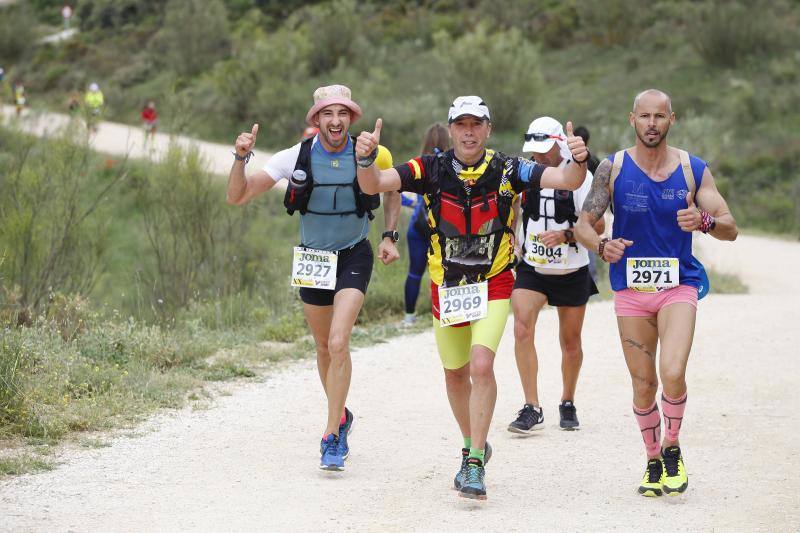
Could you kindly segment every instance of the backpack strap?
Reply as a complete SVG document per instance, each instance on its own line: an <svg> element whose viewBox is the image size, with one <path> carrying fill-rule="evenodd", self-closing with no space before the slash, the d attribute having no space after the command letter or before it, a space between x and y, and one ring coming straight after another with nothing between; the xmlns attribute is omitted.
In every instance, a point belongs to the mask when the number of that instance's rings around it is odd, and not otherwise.
<svg viewBox="0 0 800 533"><path fill-rule="evenodd" d="M689 154L687 151L678 149L678 151L683 172L684 176L689 192L696 196L696 183L691 165Z"/></svg>
<svg viewBox="0 0 800 533"><path fill-rule="evenodd" d="M614 156L613 161L609 182L609 190L610 194L611 206L612 214L614 211L613 199L614 197L614 183L619 174L620 174L624 159L625 150L621 150L616 152Z"/></svg>

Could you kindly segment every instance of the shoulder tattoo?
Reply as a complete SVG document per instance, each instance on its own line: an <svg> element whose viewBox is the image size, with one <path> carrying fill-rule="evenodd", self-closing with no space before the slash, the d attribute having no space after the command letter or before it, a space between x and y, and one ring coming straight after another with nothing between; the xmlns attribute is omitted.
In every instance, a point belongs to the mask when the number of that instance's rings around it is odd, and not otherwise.
<svg viewBox="0 0 800 533"><path fill-rule="evenodd" d="M601 218L610 204L611 199L610 194L609 185L612 163L607 159L603 159L596 170L590 191L583 204L582 211L589 214L592 218L591 222L595 223Z"/></svg>

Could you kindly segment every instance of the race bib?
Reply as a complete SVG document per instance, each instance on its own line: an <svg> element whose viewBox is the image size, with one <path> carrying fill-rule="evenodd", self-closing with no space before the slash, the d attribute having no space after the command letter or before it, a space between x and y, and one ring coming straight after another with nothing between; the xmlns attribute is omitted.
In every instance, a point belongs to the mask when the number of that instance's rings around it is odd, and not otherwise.
<svg viewBox="0 0 800 533"><path fill-rule="evenodd" d="M443 327L481 319L486 317L488 313L488 282L476 283L451 287L439 287L440 326Z"/></svg>
<svg viewBox="0 0 800 533"><path fill-rule="evenodd" d="M336 278L338 255L334 252L310 249L302 247L294 247L293 263L292 267L291 286L334 290L336 285Z"/></svg>
<svg viewBox="0 0 800 533"><path fill-rule="evenodd" d="M679 282L679 260L675 258L639 257L641 258L627 258L626 265L626 271L627 285L630 289L641 292L656 292L678 286Z"/></svg>
<svg viewBox="0 0 800 533"><path fill-rule="evenodd" d="M529 230L526 239L525 247L526 253L525 258L526 262L534 266L544 266L552 264L563 264L567 262L569 245L564 243L552 248L547 248L540 239L539 235L531 230Z"/></svg>

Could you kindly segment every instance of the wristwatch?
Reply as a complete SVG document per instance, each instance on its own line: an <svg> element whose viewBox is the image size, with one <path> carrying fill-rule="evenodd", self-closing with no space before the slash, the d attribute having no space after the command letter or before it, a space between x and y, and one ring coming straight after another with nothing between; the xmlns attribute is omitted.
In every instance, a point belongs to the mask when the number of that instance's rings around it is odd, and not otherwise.
<svg viewBox="0 0 800 533"><path fill-rule="evenodd" d="M570 243L570 241L574 240L574 234L572 230L568 229L564 230L563 231L566 243Z"/></svg>
<svg viewBox="0 0 800 533"><path fill-rule="evenodd" d="M391 231L387 231L383 232L382 237L382 239L389 237L394 243L398 242L398 241L400 237L399 232L395 230Z"/></svg>

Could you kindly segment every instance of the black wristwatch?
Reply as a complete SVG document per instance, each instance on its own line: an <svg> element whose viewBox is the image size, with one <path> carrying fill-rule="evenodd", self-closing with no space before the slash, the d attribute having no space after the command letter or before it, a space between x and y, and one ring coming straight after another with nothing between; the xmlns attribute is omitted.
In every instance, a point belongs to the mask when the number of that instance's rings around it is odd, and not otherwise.
<svg viewBox="0 0 800 533"><path fill-rule="evenodd" d="M399 232L395 230L391 231L387 231L383 232L382 237L382 239L389 237L394 243L398 242L398 241L400 237Z"/></svg>
<svg viewBox="0 0 800 533"><path fill-rule="evenodd" d="M570 243L570 241L574 240L574 234L572 230L568 229L564 230L563 231L565 238L566 243Z"/></svg>

